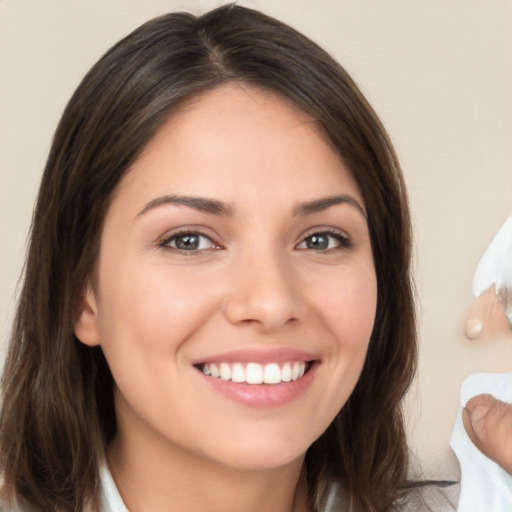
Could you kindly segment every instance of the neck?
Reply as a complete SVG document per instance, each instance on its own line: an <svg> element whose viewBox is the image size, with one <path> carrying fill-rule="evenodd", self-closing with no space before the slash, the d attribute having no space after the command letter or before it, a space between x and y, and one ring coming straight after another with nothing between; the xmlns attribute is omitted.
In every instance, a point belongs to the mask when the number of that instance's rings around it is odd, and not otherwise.
<svg viewBox="0 0 512 512"><path fill-rule="evenodd" d="M129 428L122 418L118 418L118 434L109 447L107 453L109 467L124 502L130 512L141 512L145 511L164 512L179 510L183 512L201 511L206 512L231 509L235 503L237 512L307 512L307 488L303 471L303 456L279 468L250 470L230 467L180 448L155 433L142 435L131 423Z"/></svg>

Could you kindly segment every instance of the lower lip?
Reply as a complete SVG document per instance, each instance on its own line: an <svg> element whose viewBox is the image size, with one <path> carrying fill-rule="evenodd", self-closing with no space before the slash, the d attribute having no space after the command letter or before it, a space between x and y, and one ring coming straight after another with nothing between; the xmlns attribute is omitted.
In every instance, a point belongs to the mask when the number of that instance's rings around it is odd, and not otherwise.
<svg viewBox="0 0 512 512"><path fill-rule="evenodd" d="M243 405L254 407L275 407L284 405L297 399L306 391L311 384L318 364L314 362L303 377L295 381L286 382L282 382L278 384L265 384L253 385L245 383L237 383L207 376L198 370L208 385L217 392L222 394L229 399Z"/></svg>

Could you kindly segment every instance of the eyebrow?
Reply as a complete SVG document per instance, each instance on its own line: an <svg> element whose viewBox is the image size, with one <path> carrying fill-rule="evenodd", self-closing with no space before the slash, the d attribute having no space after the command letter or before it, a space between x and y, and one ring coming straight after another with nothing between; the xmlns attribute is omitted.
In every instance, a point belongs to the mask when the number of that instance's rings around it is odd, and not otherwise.
<svg viewBox="0 0 512 512"><path fill-rule="evenodd" d="M232 217L234 215L234 211L232 207L225 203L214 199L208 198L179 195L166 195L150 200L136 216L140 216L152 210L165 205L181 205L189 207L199 211L215 215ZM366 220L367 216L366 213L358 201L354 197L344 194L342 195L331 196L298 204L292 211L293 216L304 216L324 211L333 206L340 204L346 204L350 205L360 212Z"/></svg>
<svg viewBox="0 0 512 512"><path fill-rule="evenodd" d="M349 195L344 194L340 195L331 196L299 204L293 210L293 216L301 216L308 215L324 211L333 206L340 204L347 204L353 207L361 213L366 220L367 215L361 204L353 197Z"/></svg>
<svg viewBox="0 0 512 512"><path fill-rule="evenodd" d="M166 205L181 205L189 207L199 211L216 215L227 216L233 216L233 209L227 204L217 200L208 198L186 196L180 195L165 195L149 201L137 215L138 216L142 215L153 209Z"/></svg>

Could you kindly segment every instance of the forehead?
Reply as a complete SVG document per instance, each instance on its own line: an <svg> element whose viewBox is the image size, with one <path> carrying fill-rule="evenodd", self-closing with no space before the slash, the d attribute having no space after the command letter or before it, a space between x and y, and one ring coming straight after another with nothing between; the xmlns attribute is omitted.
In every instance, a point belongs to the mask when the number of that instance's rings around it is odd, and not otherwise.
<svg viewBox="0 0 512 512"><path fill-rule="evenodd" d="M279 196L279 192L288 195L324 195L331 189L347 188L360 198L359 190L349 170L327 140L318 121L275 93L240 84L228 84L189 99L174 112L161 127L123 178L118 192L128 188L137 189L138 195L149 194L152 189L161 193L194 193L222 198L227 201L235 201L243 191L249 191L253 197L257 192L268 201ZM299 196L298 200L308 200Z"/></svg>

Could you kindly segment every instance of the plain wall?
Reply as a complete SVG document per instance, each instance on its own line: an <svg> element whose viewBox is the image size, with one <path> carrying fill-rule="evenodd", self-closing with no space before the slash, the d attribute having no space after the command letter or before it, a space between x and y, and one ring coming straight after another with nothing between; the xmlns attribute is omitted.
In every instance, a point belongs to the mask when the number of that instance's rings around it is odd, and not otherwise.
<svg viewBox="0 0 512 512"><path fill-rule="evenodd" d="M420 307L420 371L409 401L411 443L428 477L458 477L458 467L448 445L458 403L458 390L465 375L477 371L512 371L512 342L506 338L471 343L463 337L462 318L470 299L471 279L477 261L512 208L512 6L511 0L315 0L261 0L239 3L258 8L294 26L325 47L347 68L382 118L396 146L409 189L416 236L416 275ZM0 0L0 348L5 346L15 302L15 290L23 262L25 245L38 183L55 126L68 98L88 68L118 39L149 18L177 8L199 13L222 2L163 0L89 0L83 3L66 0Z"/></svg>

